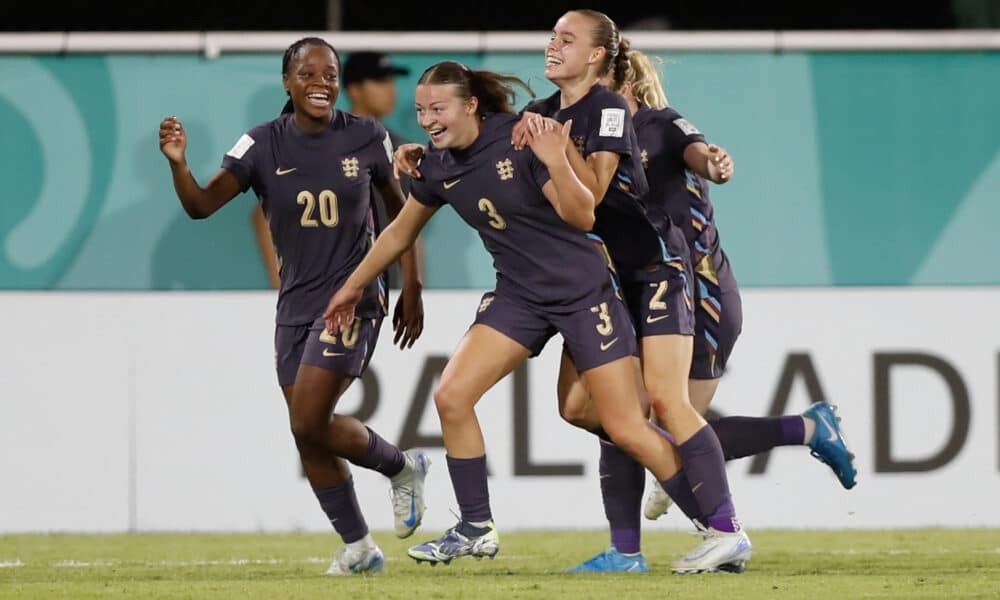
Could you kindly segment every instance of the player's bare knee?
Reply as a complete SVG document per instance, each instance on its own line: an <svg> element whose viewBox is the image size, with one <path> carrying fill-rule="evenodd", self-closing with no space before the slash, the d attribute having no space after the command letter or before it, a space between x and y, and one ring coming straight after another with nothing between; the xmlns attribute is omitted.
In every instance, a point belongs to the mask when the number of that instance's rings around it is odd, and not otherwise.
<svg viewBox="0 0 1000 600"><path fill-rule="evenodd" d="M668 413L682 410L685 406L690 407L690 403L684 389L680 386L664 382L653 382L647 381L645 386L649 400L658 403L659 407L667 411Z"/></svg>
<svg viewBox="0 0 1000 600"><path fill-rule="evenodd" d="M633 432L623 432L619 431L614 434L608 434L612 442L631 456L637 456L641 454L640 449L642 445L640 436Z"/></svg>
<svg viewBox="0 0 1000 600"><path fill-rule="evenodd" d="M588 407L584 404L568 402L560 405L560 416L568 423L577 427L584 427L589 423L588 414Z"/></svg>
<svg viewBox="0 0 1000 600"><path fill-rule="evenodd" d="M293 413L291 416L291 430L297 446L301 450L315 446L322 446L326 423L306 415L301 415Z"/></svg>
<svg viewBox="0 0 1000 600"><path fill-rule="evenodd" d="M434 399L439 418L442 423L456 422L464 420L472 410L472 404L465 393L451 385L446 383L438 386L434 393Z"/></svg>

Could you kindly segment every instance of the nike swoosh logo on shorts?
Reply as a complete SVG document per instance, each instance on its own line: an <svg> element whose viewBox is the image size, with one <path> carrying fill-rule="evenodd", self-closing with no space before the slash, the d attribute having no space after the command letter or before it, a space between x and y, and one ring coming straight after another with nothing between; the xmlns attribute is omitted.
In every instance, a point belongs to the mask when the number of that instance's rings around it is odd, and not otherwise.
<svg viewBox="0 0 1000 600"><path fill-rule="evenodd" d="M609 342L603 342L600 344L600 348L602 352L607 350L615 344L619 339L620 338L615 338Z"/></svg>
<svg viewBox="0 0 1000 600"><path fill-rule="evenodd" d="M670 315L662 315L654 318L652 315L647 315L646 319L646 323L651 324L664 319L668 318Z"/></svg>

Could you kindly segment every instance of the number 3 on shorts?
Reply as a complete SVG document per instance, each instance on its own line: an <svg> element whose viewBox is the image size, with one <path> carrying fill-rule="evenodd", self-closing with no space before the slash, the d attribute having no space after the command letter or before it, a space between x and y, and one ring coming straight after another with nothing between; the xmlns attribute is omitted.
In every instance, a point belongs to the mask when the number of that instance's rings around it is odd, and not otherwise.
<svg viewBox="0 0 1000 600"><path fill-rule="evenodd" d="M609 312L607 301L590 308L591 312L597 314L602 323L596 325L597 332L603 336L610 336L614 331Z"/></svg>

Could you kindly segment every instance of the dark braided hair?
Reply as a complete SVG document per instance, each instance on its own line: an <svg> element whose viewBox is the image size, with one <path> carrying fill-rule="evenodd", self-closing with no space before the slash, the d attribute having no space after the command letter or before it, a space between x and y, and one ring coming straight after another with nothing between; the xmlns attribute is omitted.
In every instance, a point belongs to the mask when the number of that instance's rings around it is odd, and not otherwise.
<svg viewBox="0 0 1000 600"><path fill-rule="evenodd" d="M605 48L606 54L598 73L599 77L604 77L618 68L619 61L626 61L625 52L628 47L628 43L622 40L618 26L609 16L602 12L590 9L580 9L571 11L584 16L591 20L594 24L591 41L594 46Z"/></svg>
<svg viewBox="0 0 1000 600"><path fill-rule="evenodd" d="M528 84L516 77L483 70L472 70L462 63L451 61L442 61L424 70L417 84L455 84L458 88L458 96L464 99L474 97L478 98L477 116L481 117L494 113L515 113L513 106L516 96L515 86L523 87L533 99L535 94Z"/></svg>
<svg viewBox="0 0 1000 600"><path fill-rule="evenodd" d="M289 68L292 62L297 56L301 49L307 46L325 46L333 52L339 66L341 62L338 52L330 43L323 39L318 37L306 37L298 40L293 43L285 50L282 61L282 76L289 76ZM282 115L294 112L294 107L290 98L285 104L281 112Z"/></svg>
<svg viewBox="0 0 1000 600"><path fill-rule="evenodd" d="M630 81L634 77L633 66L630 61L630 41L622 37L620 40L618 53L611 62L610 74L612 82L611 89L620 89L622 82Z"/></svg>

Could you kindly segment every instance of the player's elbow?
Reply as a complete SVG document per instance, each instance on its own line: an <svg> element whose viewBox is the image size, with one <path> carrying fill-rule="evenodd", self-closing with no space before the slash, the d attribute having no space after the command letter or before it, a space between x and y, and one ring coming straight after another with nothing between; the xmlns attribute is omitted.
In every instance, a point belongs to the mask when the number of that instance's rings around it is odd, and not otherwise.
<svg viewBox="0 0 1000 600"><path fill-rule="evenodd" d="M206 218L211 215L205 211L202 211L196 208L185 207L185 211L191 220L201 220Z"/></svg>
<svg viewBox="0 0 1000 600"><path fill-rule="evenodd" d="M196 201L191 199L185 200L182 199L181 203L184 210L190 219L195 220L200 220L209 217L213 211L207 210Z"/></svg>

